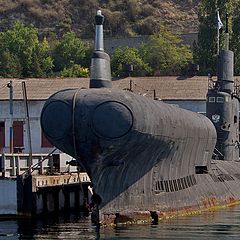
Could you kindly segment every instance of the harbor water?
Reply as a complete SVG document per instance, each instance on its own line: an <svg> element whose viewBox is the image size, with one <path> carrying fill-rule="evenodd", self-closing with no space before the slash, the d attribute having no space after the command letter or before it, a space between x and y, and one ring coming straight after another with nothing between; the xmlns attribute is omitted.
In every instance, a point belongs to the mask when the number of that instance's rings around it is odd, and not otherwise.
<svg viewBox="0 0 240 240"><path fill-rule="evenodd" d="M130 239L134 240L143 239L171 239L173 240L178 239L217 240L240 239L240 206L234 206L236 207L227 208L211 212L204 213L200 215L183 217L161 221L156 225L149 224L141 225L132 225L103 228L98 229L96 226L92 225L89 217L80 213L79 215L70 214L66 216L49 216L39 219L12 220L4 221L0 221L0 240L30 239L34 239L38 240L43 239L96 239L119 240Z"/></svg>

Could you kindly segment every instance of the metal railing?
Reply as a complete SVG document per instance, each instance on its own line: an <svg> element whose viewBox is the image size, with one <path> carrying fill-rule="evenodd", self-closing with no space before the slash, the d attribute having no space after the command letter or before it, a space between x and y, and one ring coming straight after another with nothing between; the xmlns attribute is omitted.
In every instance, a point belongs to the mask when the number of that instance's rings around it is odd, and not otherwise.
<svg viewBox="0 0 240 240"><path fill-rule="evenodd" d="M28 172L29 173L35 175L52 174L56 172L67 172L76 171L76 168L72 168L72 167L68 165L66 161L61 161L61 166L59 161L55 161L54 162L53 155L51 154L32 154L31 159L32 157L32 164L33 165L29 166L29 154L19 153L14 153L12 154L0 154L0 176L5 177L14 177Z"/></svg>

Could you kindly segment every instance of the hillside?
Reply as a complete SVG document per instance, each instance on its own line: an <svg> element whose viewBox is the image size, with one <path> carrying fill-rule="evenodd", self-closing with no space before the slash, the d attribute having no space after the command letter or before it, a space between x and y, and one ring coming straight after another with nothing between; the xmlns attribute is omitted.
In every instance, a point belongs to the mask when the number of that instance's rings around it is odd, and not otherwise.
<svg viewBox="0 0 240 240"><path fill-rule="evenodd" d="M27 24L33 23L40 31L44 35L55 31L59 37L63 32L71 30L75 31L81 38L92 38L94 31L94 24L93 19L97 9L102 9L103 13L106 17L105 26L105 35L109 37L124 36L130 36L151 34L157 30L160 23L164 23L171 29L175 31L184 33L196 31L198 23L197 18L197 10L200 0L0 0L0 30L8 29L17 19L22 21Z"/></svg>

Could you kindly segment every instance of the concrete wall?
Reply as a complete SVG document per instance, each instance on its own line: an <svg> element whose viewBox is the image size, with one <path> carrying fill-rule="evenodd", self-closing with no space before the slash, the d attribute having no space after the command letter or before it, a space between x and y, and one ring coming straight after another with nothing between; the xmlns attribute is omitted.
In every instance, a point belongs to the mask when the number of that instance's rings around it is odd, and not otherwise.
<svg viewBox="0 0 240 240"><path fill-rule="evenodd" d="M147 43L150 37L150 35L140 35L142 36L129 37L109 38L105 38L104 41L105 50L108 54L112 55L117 47L132 47L136 48L138 47L143 43ZM183 41L184 44L189 45L192 50L193 48L193 43L198 41L198 33L187 33L185 34L181 34L180 36Z"/></svg>
<svg viewBox="0 0 240 240"><path fill-rule="evenodd" d="M135 48L139 47L142 43L146 43L148 40L150 36L146 35L144 37L144 35L142 36L130 37L126 38L122 37L123 38L105 38L104 41L104 46L105 50L108 54L112 55L117 48L120 47L126 47Z"/></svg>
<svg viewBox="0 0 240 240"><path fill-rule="evenodd" d="M17 214L17 181L12 179L0 179L0 188L1 192L0 197L0 215Z"/></svg>
<svg viewBox="0 0 240 240"><path fill-rule="evenodd" d="M40 117L41 111L45 101L29 101L29 109L30 123L31 135L32 147L33 153L48 153L54 148L42 148L41 145L41 134ZM16 121L25 121L24 128L24 148L23 152L27 154L29 150L27 134L27 125L25 119L26 119L25 115L24 102L22 101L14 101L13 108L13 120ZM9 112L9 102L7 101L0 101L0 121L5 121L5 147L3 150L4 154L9 152L9 147L10 143L9 138L9 129L10 125Z"/></svg>

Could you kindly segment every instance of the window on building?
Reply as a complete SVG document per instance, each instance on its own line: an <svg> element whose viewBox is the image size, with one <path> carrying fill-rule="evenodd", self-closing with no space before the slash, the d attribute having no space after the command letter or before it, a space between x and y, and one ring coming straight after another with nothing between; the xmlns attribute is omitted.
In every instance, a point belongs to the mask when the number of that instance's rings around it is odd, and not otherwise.
<svg viewBox="0 0 240 240"><path fill-rule="evenodd" d="M13 147L16 148L23 147L24 145L24 139L23 134L24 136L23 128L24 122L22 121L14 121L13 124Z"/></svg>
<svg viewBox="0 0 240 240"><path fill-rule="evenodd" d="M48 148L52 148L53 146L47 139L44 134L45 133L41 132L41 147L45 148L43 147Z"/></svg>
<svg viewBox="0 0 240 240"><path fill-rule="evenodd" d="M0 122L0 149L5 147L5 122Z"/></svg>

